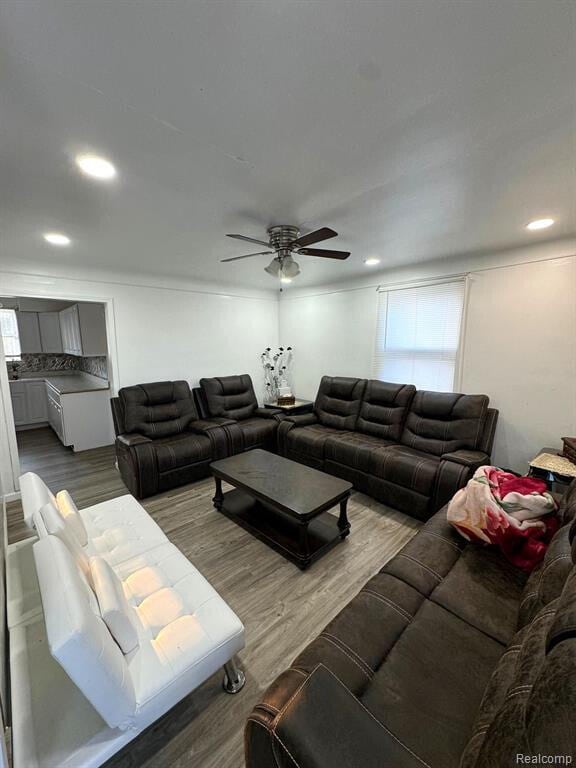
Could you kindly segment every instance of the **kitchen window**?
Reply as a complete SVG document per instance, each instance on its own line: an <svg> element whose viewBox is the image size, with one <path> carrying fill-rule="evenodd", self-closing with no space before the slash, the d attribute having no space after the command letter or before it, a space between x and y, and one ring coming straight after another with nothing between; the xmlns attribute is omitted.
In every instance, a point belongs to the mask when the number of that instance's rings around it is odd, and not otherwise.
<svg viewBox="0 0 576 768"><path fill-rule="evenodd" d="M0 333L2 337L4 352L6 361L19 361L21 358L21 351L18 326L15 309L0 309Z"/></svg>
<svg viewBox="0 0 576 768"><path fill-rule="evenodd" d="M404 288L385 288L379 289L376 341L373 365L374 378L389 382L414 384L417 389L440 391L452 391L459 386L459 354L466 282L464 277L453 280Z"/></svg>

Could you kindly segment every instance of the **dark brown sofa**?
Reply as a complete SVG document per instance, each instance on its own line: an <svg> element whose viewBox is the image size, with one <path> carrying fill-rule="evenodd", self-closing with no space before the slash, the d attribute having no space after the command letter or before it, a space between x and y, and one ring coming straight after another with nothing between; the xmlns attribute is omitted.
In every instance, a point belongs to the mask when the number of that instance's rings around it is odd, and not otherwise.
<svg viewBox="0 0 576 768"><path fill-rule="evenodd" d="M479 466L489 463L498 412L488 407L488 396L416 391L414 386L352 378L323 376L312 413L288 417L278 426L279 451L287 457L349 480L356 488L381 501L420 519L426 519L447 502L458 489L464 485Z"/></svg>
<svg viewBox="0 0 576 768"><path fill-rule="evenodd" d="M555 535L542 564L528 578L510 565L494 548L466 543L447 522L445 508L432 517L412 540L379 572L272 684L248 719L245 736L246 768L458 768L505 768L530 762L516 756L576 756L576 732L573 726L576 698L576 542L576 480L562 502L560 514L564 524Z"/></svg>
<svg viewBox="0 0 576 768"><path fill-rule="evenodd" d="M116 435L116 452L119 471L130 492L140 499L208 476L210 462L251 448L260 447L275 451L277 424L281 411L259 408L249 375L205 380L207 396L203 419L186 381L148 383L122 388L117 397L110 399Z"/></svg>
<svg viewBox="0 0 576 768"><path fill-rule="evenodd" d="M221 423L200 419L186 381L168 381L143 384L121 388L117 398L111 398L111 403L116 434L116 452L119 470L124 482L132 494L139 499L197 480L208 475L210 462L228 455L228 441Z"/></svg>

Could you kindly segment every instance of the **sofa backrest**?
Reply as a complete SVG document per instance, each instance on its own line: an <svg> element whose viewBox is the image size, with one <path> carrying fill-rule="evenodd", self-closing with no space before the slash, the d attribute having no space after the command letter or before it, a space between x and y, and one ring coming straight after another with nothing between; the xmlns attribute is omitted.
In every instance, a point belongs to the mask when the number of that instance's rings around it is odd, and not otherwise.
<svg viewBox="0 0 576 768"><path fill-rule="evenodd" d="M558 598L540 610L530 623L514 636L494 671L487 687L467 746L461 761L463 768L488 768L518 764L517 755L569 756L572 760L576 749L576 740L573 723L576 706L576 569L573 567ZM550 760L556 764L562 761Z"/></svg>
<svg viewBox="0 0 576 768"><path fill-rule="evenodd" d="M47 536L34 544L33 549L45 620L49 648L51 653L71 679L110 727L129 728L137 708L135 693L127 662L100 615L96 599L63 542L55 536Z"/></svg>
<svg viewBox="0 0 576 768"><path fill-rule="evenodd" d="M258 407L257 401L251 378L248 374L200 379L200 385L204 395L209 417L222 417L239 421L249 418Z"/></svg>
<svg viewBox="0 0 576 768"><path fill-rule="evenodd" d="M406 385L374 380L367 380L357 422L356 429L361 432L392 441L399 441L409 408L416 391L414 385Z"/></svg>
<svg viewBox="0 0 576 768"><path fill-rule="evenodd" d="M24 519L26 524L30 529L34 529L34 524L33 517L45 504L50 503L56 507L57 506L56 497L40 477L36 473L29 472L20 476L19 480L23 513Z"/></svg>
<svg viewBox="0 0 576 768"><path fill-rule="evenodd" d="M184 381L166 381L135 385L120 389L119 396L124 412L124 424L127 433L139 433L151 439L165 437L184 432L190 423L198 418L197 412L193 401L188 383Z"/></svg>
<svg viewBox="0 0 576 768"><path fill-rule="evenodd" d="M356 424L366 383L365 379L342 377L323 376L320 383L314 406L315 413L320 423L331 428L346 430L352 430L356 429Z"/></svg>
<svg viewBox="0 0 576 768"><path fill-rule="evenodd" d="M486 395L466 395L454 393L444 393L418 390L414 396L401 437L401 443L418 450L438 456L461 449L475 450L479 447L483 431L489 399Z"/></svg>

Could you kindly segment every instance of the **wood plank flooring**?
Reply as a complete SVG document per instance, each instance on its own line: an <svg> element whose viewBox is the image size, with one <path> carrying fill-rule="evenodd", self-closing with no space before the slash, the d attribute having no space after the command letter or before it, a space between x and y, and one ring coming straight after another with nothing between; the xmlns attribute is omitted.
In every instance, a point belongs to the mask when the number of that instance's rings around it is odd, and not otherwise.
<svg viewBox="0 0 576 768"><path fill-rule="evenodd" d="M267 686L349 601L372 575L416 533L418 522L359 493L354 493L347 508L352 534L305 573L212 508L213 481L208 479L144 500L143 505L170 538L214 586L246 625L246 647L239 657L248 681L242 691L233 697L221 690L221 674L215 675L106 764L108 768L243 768L243 732L245 720ZM76 454L62 446L50 428L19 432L18 439L22 472L36 471L54 492L67 487L80 508L124 494L126 490L115 467L112 446ZM29 535L23 523L20 502L8 504L8 529L10 542Z"/></svg>

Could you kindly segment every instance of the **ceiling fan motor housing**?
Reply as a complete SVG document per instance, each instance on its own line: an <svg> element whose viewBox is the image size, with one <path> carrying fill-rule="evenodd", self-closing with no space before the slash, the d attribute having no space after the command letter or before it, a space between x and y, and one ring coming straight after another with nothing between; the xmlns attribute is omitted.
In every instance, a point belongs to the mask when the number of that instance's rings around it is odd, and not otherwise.
<svg viewBox="0 0 576 768"><path fill-rule="evenodd" d="M267 232L270 240L270 244L272 248L277 251L286 250L286 255L290 253L290 244L299 237L299 230L297 227L288 225L276 225L268 228Z"/></svg>

